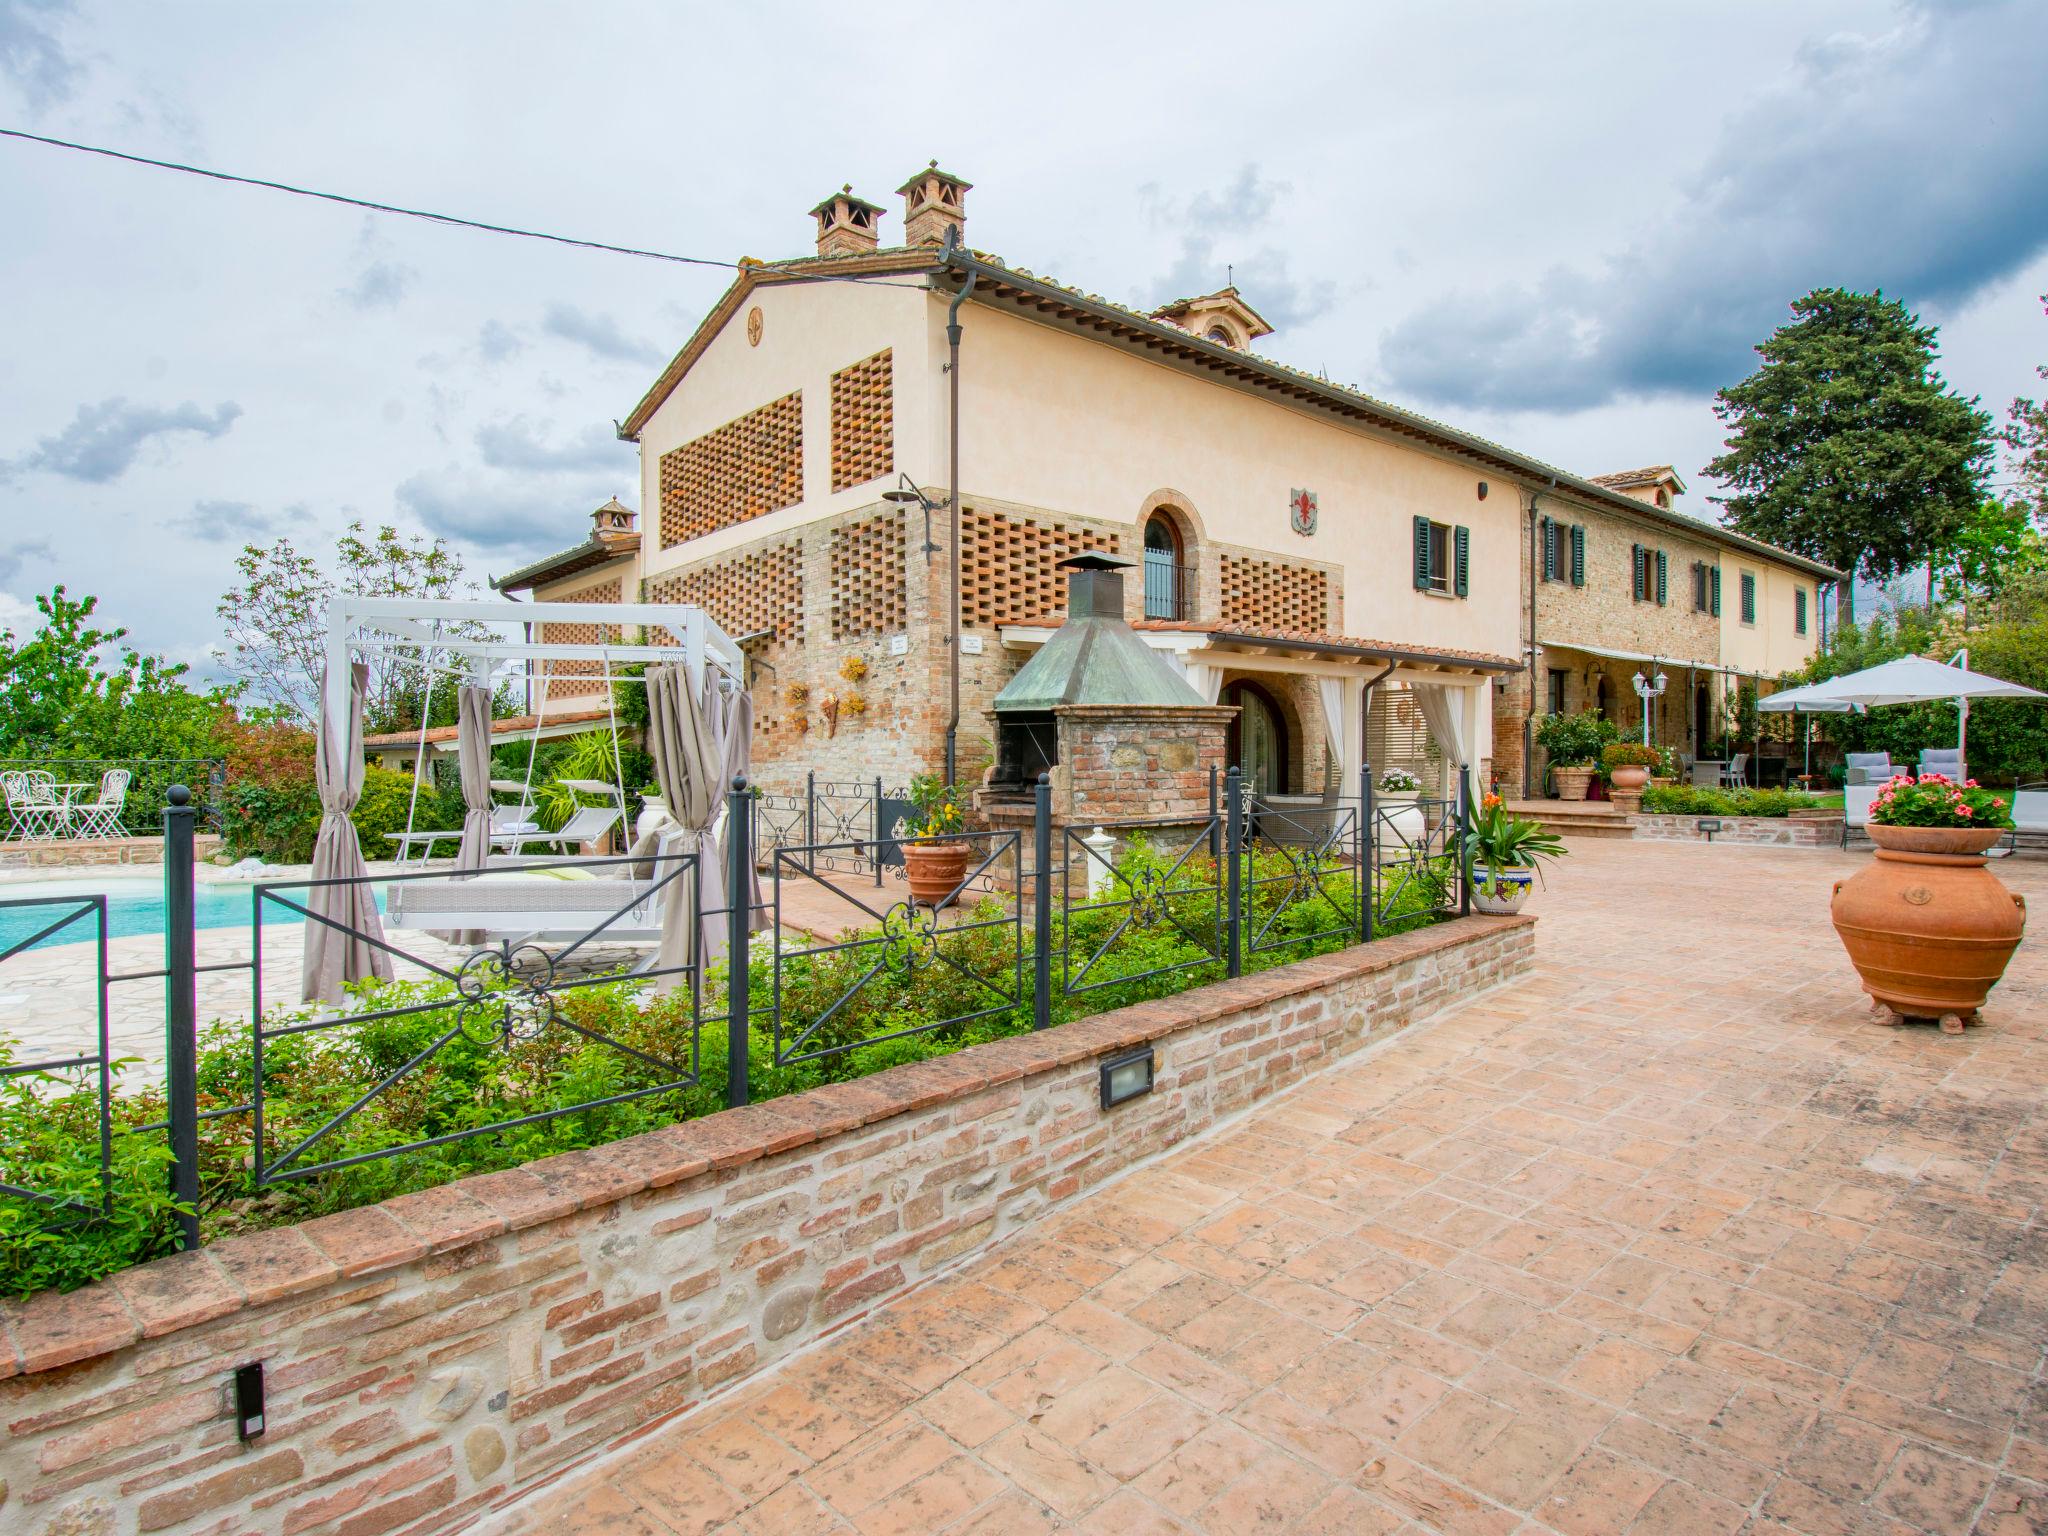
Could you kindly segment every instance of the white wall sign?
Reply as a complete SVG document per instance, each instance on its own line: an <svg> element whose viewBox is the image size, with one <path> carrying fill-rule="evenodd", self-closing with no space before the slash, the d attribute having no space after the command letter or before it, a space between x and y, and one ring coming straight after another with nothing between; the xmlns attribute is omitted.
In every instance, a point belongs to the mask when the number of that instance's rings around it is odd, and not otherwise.
<svg viewBox="0 0 2048 1536"><path fill-rule="evenodd" d="M888 644L888 654L892 656L902 656L907 655L909 647L908 635L899 634L890 637Z"/></svg>
<svg viewBox="0 0 2048 1536"><path fill-rule="evenodd" d="M983 653L984 644L983 639L980 635L972 634L963 634L960 638L960 649L964 654L978 655Z"/></svg>

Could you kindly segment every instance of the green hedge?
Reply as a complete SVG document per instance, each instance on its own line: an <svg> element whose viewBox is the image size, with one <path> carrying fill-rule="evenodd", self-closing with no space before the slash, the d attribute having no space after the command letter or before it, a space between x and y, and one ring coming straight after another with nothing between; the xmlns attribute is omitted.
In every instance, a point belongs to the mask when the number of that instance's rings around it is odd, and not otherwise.
<svg viewBox="0 0 2048 1536"><path fill-rule="evenodd" d="M1793 791L1770 789L1723 789L1699 787L1653 785L1643 790L1642 810L1646 813L1700 816L1783 818L1798 810L1820 808L1828 803L1820 796Z"/></svg>

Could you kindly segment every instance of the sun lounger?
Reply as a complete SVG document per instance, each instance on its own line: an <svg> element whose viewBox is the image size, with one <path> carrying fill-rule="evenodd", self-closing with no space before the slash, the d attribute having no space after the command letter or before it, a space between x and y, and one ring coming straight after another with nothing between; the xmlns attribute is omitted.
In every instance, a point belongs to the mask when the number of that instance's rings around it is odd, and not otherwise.
<svg viewBox="0 0 2048 1536"><path fill-rule="evenodd" d="M662 899L667 889L660 880L631 878L628 864L613 861L594 871L568 866L497 865L476 876L391 882L386 889L385 923L391 928L436 931L480 930L492 939L574 941L602 926L599 942L656 942L660 935Z"/></svg>

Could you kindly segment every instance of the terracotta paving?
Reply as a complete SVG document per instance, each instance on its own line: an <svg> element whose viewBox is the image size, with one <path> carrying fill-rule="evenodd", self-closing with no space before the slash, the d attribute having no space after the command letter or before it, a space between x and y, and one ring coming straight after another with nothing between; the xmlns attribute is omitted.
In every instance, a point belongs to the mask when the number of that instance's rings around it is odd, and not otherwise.
<svg viewBox="0 0 2048 1536"><path fill-rule="evenodd" d="M2048 957L2025 945L1979 1027L1963 1038L1872 1024L1825 918L1828 887L1868 855L1586 840L1540 893L1539 974L1394 1041L1109 1187L764 1379L719 1398L513 1511L503 1528L538 1533L1116 1533L1628 1532L2013 1533L2048 1530L2048 1253L2040 1218L2048 1186ZM1999 873L2036 902L2048 900L2048 862L2008 860Z"/></svg>

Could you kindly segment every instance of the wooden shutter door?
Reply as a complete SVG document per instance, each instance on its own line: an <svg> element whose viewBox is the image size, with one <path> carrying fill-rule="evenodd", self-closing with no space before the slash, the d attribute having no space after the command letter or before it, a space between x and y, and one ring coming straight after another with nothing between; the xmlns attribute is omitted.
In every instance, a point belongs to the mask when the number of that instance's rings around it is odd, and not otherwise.
<svg viewBox="0 0 2048 1536"><path fill-rule="evenodd" d="M1575 587L1583 587L1585 583L1585 530L1583 525L1573 525L1571 529L1571 584Z"/></svg>
<svg viewBox="0 0 2048 1536"><path fill-rule="evenodd" d="M1454 530L1454 546L1453 567L1455 595L1461 598L1468 596L1469 548L1469 527L1459 524Z"/></svg>
<svg viewBox="0 0 2048 1536"><path fill-rule="evenodd" d="M1426 516L1416 515L1413 519L1413 573L1414 587L1418 590L1427 590L1431 585L1430 554L1430 521Z"/></svg>
<svg viewBox="0 0 2048 1536"><path fill-rule="evenodd" d="M1656 601L1659 606L1665 606L1667 602L1667 553L1661 549L1656 552Z"/></svg>
<svg viewBox="0 0 2048 1536"><path fill-rule="evenodd" d="M1721 572L1718 566L1709 567L1710 607L1712 615L1718 618L1721 614Z"/></svg>

